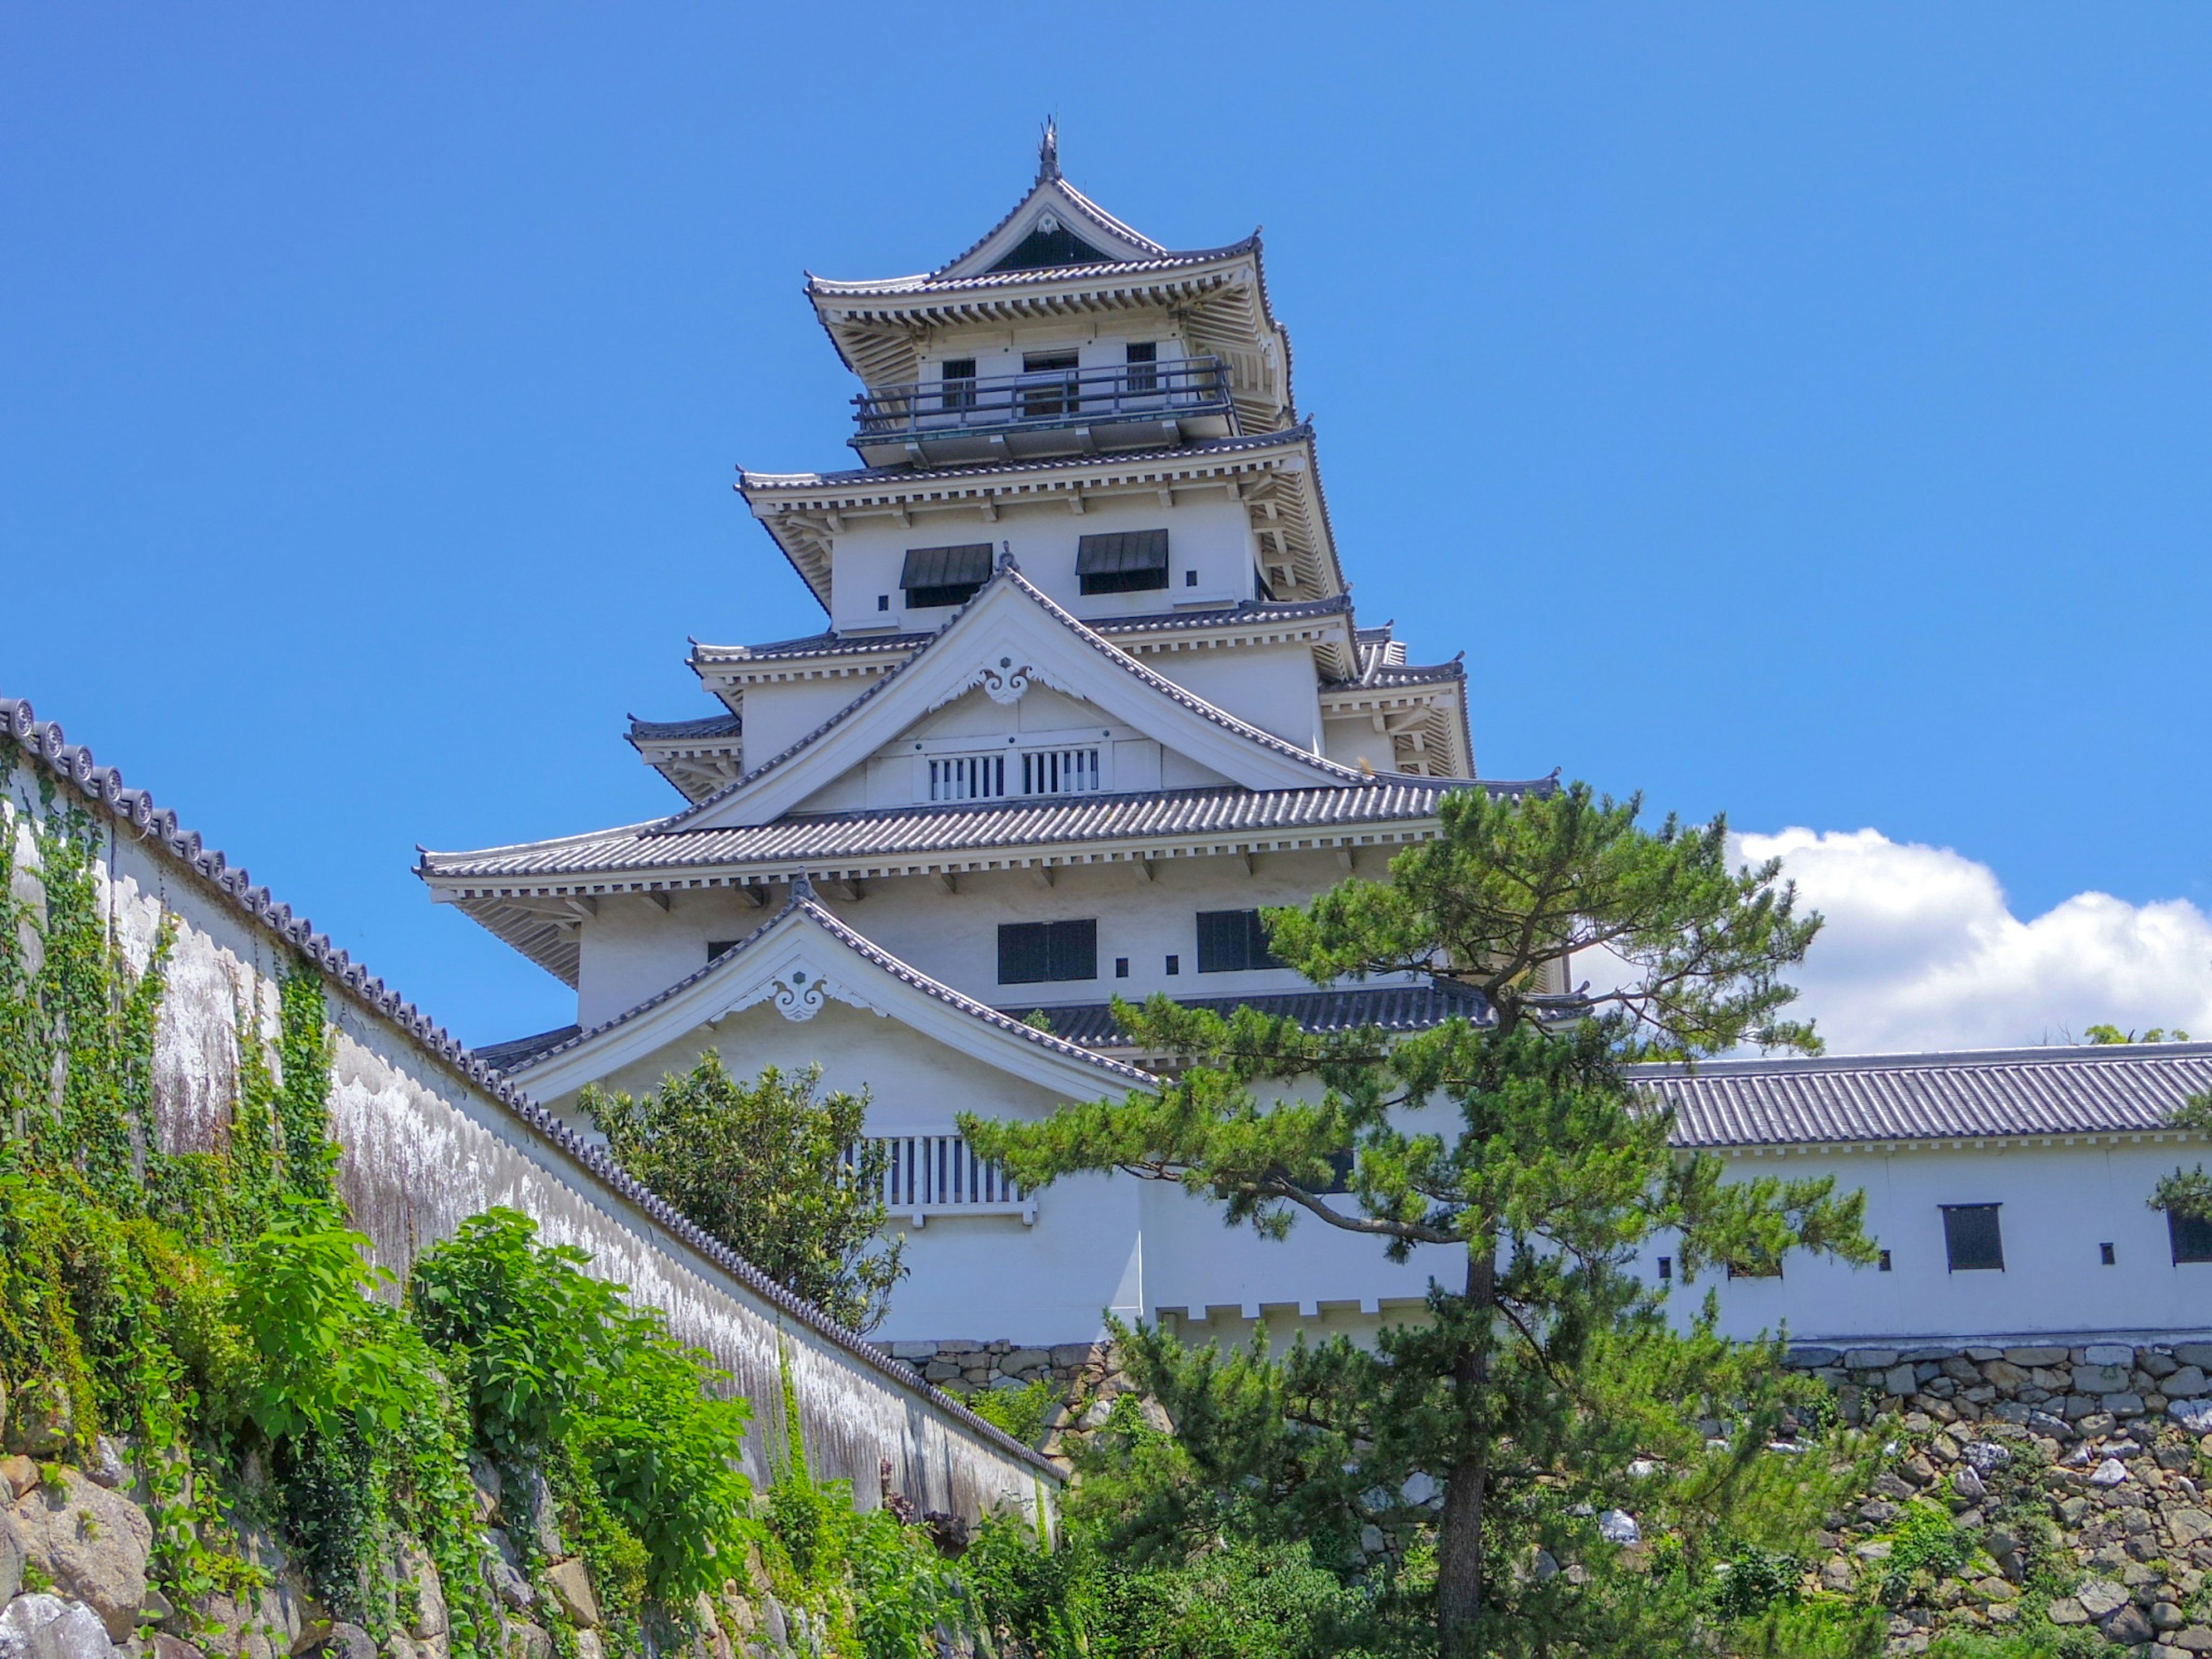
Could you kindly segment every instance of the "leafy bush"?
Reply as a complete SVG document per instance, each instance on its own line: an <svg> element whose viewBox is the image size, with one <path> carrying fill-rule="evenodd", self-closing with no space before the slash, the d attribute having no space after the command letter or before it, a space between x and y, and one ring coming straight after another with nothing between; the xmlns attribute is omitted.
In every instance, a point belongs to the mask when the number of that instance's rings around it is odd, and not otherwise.
<svg viewBox="0 0 2212 1659"><path fill-rule="evenodd" d="M1778 1602L1796 1601L1805 1562L1800 1556L1747 1546L1738 1549L1719 1573L1714 1596L1715 1611L1724 1618L1734 1620L1755 1616Z"/></svg>
<svg viewBox="0 0 2212 1659"><path fill-rule="evenodd" d="M410 1292L416 1319L465 1396L481 1445L508 1465L541 1462L574 1507L599 1506L595 1522L610 1561L624 1554L624 1532L641 1552L646 1589L670 1607L720 1587L758 1530L750 1520L751 1486L737 1467L750 1407L721 1393L728 1380L707 1355L670 1337L657 1311L629 1309L620 1288L585 1275L586 1253L537 1243L535 1222L513 1210L495 1209L472 1218L417 1262Z"/></svg>
<svg viewBox="0 0 2212 1659"><path fill-rule="evenodd" d="M995 1389L981 1390L966 1397L963 1402L972 1412L1016 1440L1033 1447L1042 1438L1045 1425L1061 1397L1058 1386L1041 1377L1019 1389Z"/></svg>
<svg viewBox="0 0 2212 1659"><path fill-rule="evenodd" d="M1907 1504L1887 1534L1893 1547L1887 1561L1881 1592L1884 1601L1894 1605L1910 1591L1916 1574L1924 1571L1933 1579L1942 1579L1963 1567L1972 1556L1973 1540L1956 1527L1947 1511L1924 1500L1914 1500Z"/></svg>
<svg viewBox="0 0 2212 1659"><path fill-rule="evenodd" d="M889 1149L860 1140L867 1096L821 1091L819 1066L787 1076L771 1066L750 1083L730 1077L718 1052L710 1048L690 1074L665 1076L659 1090L640 1097L586 1087L579 1103L608 1139L609 1151L629 1173L767 1273L853 1329L866 1332L882 1321L890 1291L903 1275L900 1240L884 1237L884 1210L880 1195Z"/></svg>

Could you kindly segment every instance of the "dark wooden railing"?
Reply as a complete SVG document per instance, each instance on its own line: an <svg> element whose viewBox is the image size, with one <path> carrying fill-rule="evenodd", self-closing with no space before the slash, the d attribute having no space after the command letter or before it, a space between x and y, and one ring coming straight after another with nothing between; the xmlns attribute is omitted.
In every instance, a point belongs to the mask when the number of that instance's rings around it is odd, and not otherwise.
<svg viewBox="0 0 2212 1659"><path fill-rule="evenodd" d="M1090 368L1073 368L1002 376L945 379L878 388L856 396L856 446L909 437L939 437L960 432L1004 431L1230 412L1231 405L1228 373L1221 359L1206 356Z"/></svg>

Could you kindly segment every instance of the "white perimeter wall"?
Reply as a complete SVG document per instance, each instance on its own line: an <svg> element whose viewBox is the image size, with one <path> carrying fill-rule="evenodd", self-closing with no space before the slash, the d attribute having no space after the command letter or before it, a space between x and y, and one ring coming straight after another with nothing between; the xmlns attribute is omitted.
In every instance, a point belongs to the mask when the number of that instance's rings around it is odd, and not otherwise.
<svg viewBox="0 0 2212 1659"><path fill-rule="evenodd" d="M849 1479L863 1506L878 1501L879 1458L890 1458L895 1485L922 1506L968 1514L1036 1501L1040 1469L1000 1437L907 1380L909 1371L833 1340L690 1247L558 1143L467 1079L363 996L325 978L337 1044L331 1107L343 1196L380 1263L404 1277L419 1254L484 1208L508 1205L534 1217L546 1242L576 1245L592 1255L591 1273L628 1285L635 1302L661 1309L677 1336L710 1351L755 1407L750 1473L761 1479L760 1453L781 1415L779 1354L787 1357L799 1401L805 1440L818 1475ZM239 1045L234 1009L258 1010L264 1039L275 1036L276 975L288 958L288 947L216 886L167 851L125 830L110 836L100 866L104 898L125 956L143 968L165 908L179 922L156 1041L156 1131L169 1151L213 1146L235 1097ZM15 837L21 896L39 900L31 823L42 813L35 776L20 766L4 773L3 832Z"/></svg>
<svg viewBox="0 0 2212 1659"><path fill-rule="evenodd" d="M1780 1279L1702 1280L1683 1301L1686 1310L1711 1284L1719 1299L1724 1331L1740 1337L1785 1328L1795 1340L1893 1336L1958 1339L1983 1334L2193 1331L2212 1327L2212 1264L2174 1264L2164 1216L2144 1203L2161 1174L2204 1160L2203 1145L2130 1136L2116 1143L1732 1157L1731 1177L1834 1176L1839 1192L1866 1191L1866 1229L1892 1255L1889 1273L1792 1254ZM1942 1205L2000 1203L2004 1270L1950 1273L1947 1262ZM1644 1255L1647 1272L1672 1243L1656 1242ZM2112 1243L2116 1264L2101 1266L2100 1246Z"/></svg>

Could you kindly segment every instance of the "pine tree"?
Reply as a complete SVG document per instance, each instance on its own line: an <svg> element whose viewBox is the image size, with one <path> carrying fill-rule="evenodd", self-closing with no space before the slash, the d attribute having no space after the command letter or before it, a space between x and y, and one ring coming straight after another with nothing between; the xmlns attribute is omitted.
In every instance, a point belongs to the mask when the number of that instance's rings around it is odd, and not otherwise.
<svg viewBox="0 0 2212 1659"><path fill-rule="evenodd" d="M1187 1352L1156 1329L1130 1334L1132 1360L1169 1409L1200 1486L1229 1494L1261 1526L1349 1548L1365 1528L1434 1539L1433 1583L1413 1575L1444 1653L1686 1651L1690 1631L1608 1510L1662 1510L1692 1577L1746 1494L1773 1477L1761 1462L1790 1389L1778 1344L1731 1344L1715 1334L1713 1304L1680 1329L1635 1258L1662 1238L1683 1284L1716 1268L1769 1273L1796 1249L1869 1261L1861 1194L1838 1199L1830 1181L1723 1180L1718 1160L1673 1149L1668 1116L1635 1091L1623 1067L1632 1060L1711 1055L1747 1042L1816 1050L1812 1027L1782 1018L1794 994L1781 974L1802 959L1820 919L1798 914L1778 864L1730 869L1725 825L1639 827L1639 802L1602 800L1578 784L1509 800L1472 790L1447 799L1439 836L1396 855L1387 884L1349 878L1305 908L1265 912L1273 951L1317 984L1413 971L1478 992L1488 1015L1393 1039L1376 1030L1316 1036L1246 1008L1226 1018L1166 1001L1116 1012L1151 1050L1178 1055L1180 1068L1157 1089L1067 1109L1040 1123L961 1122L975 1147L1032 1189L1073 1171L1111 1170L1178 1183L1270 1237L1299 1220L1369 1236L1395 1261L1425 1245L1463 1252L1463 1267L1431 1281L1425 1321L1385 1329L1370 1350L1340 1339L1273 1359ZM1563 958L1614 983L1567 997L1538 989ZM1729 1419L1734 1432L1712 1444L1711 1419Z"/></svg>

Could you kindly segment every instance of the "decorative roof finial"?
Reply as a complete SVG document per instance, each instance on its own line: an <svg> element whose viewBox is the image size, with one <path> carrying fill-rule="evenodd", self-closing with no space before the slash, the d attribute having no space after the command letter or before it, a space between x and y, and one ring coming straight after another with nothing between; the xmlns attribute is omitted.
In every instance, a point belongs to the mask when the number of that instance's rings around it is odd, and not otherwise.
<svg viewBox="0 0 2212 1659"><path fill-rule="evenodd" d="M1059 159L1056 115L1048 116L1042 132L1039 146L1039 167L1037 182L1041 185L1061 177Z"/></svg>

